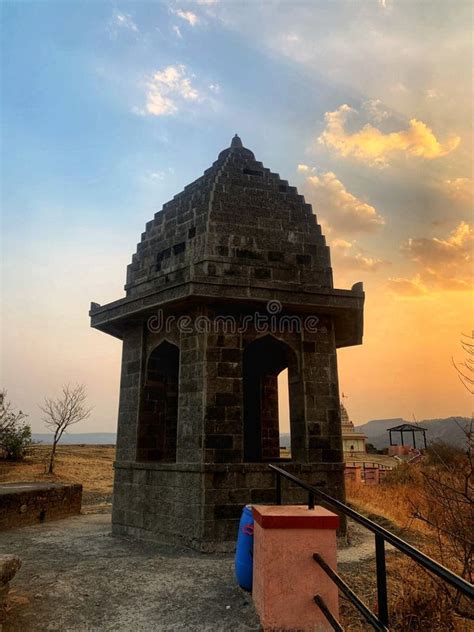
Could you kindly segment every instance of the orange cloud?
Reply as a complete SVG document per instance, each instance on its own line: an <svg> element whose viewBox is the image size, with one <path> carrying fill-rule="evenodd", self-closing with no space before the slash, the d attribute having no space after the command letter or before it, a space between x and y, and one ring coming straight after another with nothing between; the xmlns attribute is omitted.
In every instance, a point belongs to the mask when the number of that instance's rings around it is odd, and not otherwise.
<svg viewBox="0 0 474 632"><path fill-rule="evenodd" d="M334 239L330 244L333 263L336 263L336 268L347 270L361 270L367 272L375 272L385 266L390 265L389 261L370 256L355 243L342 239Z"/></svg>
<svg viewBox="0 0 474 632"><path fill-rule="evenodd" d="M474 183L472 179L460 177L461 178L447 179L443 182L443 189L448 196L458 201L472 204L474 193Z"/></svg>
<svg viewBox="0 0 474 632"><path fill-rule="evenodd" d="M460 137L456 136L449 137L444 144L439 142L431 129L424 123L416 119L410 119L408 129L389 133L385 133L370 124L364 125L359 131L352 133L346 132L346 123L350 115L357 114L356 110L345 104L337 110L325 113L326 129L318 138L318 142L336 151L341 155L345 157L351 156L359 160L382 166L386 165L390 158L400 154L427 159L435 159L446 155L456 149L460 142Z"/></svg>
<svg viewBox="0 0 474 632"><path fill-rule="evenodd" d="M412 279L402 278L389 278L388 285L393 292L402 296L414 297L423 296L428 294L428 290L422 281L420 275L415 275Z"/></svg>
<svg viewBox="0 0 474 632"><path fill-rule="evenodd" d="M386 222L373 206L361 200L349 192L333 172L327 172L318 176L314 175L307 178L305 192L316 208L318 215L330 228L332 232L343 234L362 232L369 233L376 231Z"/></svg>
<svg viewBox="0 0 474 632"><path fill-rule="evenodd" d="M421 238L409 239L407 243L402 246L402 252L419 266L420 270L413 279L398 278L389 280L389 287L397 293L405 295L416 296L438 291L470 291L472 287L472 254L474 243L474 231L470 225L463 221L456 227L446 239L430 238Z"/></svg>
<svg viewBox="0 0 474 632"><path fill-rule="evenodd" d="M308 165L300 163L300 164L297 165L297 171L299 172L306 173L310 171L310 167Z"/></svg>

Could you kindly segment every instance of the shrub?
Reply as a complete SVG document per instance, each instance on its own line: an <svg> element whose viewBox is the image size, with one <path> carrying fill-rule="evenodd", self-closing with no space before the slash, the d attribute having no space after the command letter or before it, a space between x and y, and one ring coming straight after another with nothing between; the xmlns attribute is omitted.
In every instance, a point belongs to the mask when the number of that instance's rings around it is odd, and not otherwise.
<svg viewBox="0 0 474 632"><path fill-rule="evenodd" d="M465 451L457 447L440 440L441 441L432 442L427 449L425 455L426 456L425 461L427 465L440 466L438 465L447 466L455 466L464 461Z"/></svg>
<svg viewBox="0 0 474 632"><path fill-rule="evenodd" d="M16 412L11 404L7 399L7 393L3 389L0 393L0 453L4 458L11 459L22 459L31 443L31 427L23 421L28 416L21 411Z"/></svg>
<svg viewBox="0 0 474 632"><path fill-rule="evenodd" d="M31 433L31 428L27 423L23 423L8 429L3 435L1 442L3 451L6 459L11 460L20 460L24 458L28 449L32 442Z"/></svg>

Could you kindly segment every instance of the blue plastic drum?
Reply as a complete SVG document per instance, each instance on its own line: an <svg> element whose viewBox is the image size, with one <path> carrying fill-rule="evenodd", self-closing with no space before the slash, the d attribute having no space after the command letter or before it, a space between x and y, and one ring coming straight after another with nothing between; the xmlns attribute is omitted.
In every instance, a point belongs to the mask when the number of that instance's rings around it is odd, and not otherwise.
<svg viewBox="0 0 474 632"><path fill-rule="evenodd" d="M252 591L253 561L254 521L253 517L251 505L246 505L243 510L240 521L237 541L235 563L235 571L238 584L243 588L249 591Z"/></svg>

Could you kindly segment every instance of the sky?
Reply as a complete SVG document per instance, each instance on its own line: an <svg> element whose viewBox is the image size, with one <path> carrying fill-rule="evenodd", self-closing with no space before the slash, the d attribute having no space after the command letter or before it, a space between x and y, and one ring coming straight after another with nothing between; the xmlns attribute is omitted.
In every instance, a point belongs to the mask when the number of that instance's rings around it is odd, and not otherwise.
<svg viewBox="0 0 474 632"><path fill-rule="evenodd" d="M2 291L1 384L14 404L28 414L34 432L44 431L39 404L45 396L57 396L63 383L84 383L93 409L90 419L75 427L75 432L116 431L121 353L121 341L89 328L89 302L107 303L124 295L125 270L147 221L171 198L209 167L236 132L262 162L298 188L312 205L330 246L336 288L347 288L362 280L366 293L364 345L338 350L340 384L350 416L357 425L376 418L420 419L472 414L472 403L452 364L464 360L459 338L472 332L472 58L470 2L380 0L284 2L197 0L193 2L63 2L3 2L1 89L2 147Z"/></svg>

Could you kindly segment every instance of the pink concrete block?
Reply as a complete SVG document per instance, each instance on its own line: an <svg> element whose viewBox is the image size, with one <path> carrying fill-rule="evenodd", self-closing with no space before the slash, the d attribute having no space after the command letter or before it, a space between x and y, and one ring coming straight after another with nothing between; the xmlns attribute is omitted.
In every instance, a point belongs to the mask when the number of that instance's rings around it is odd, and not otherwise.
<svg viewBox="0 0 474 632"><path fill-rule="evenodd" d="M264 630L316 632L333 630L312 598L319 593L335 617L339 617L337 588L313 559L313 553L319 553L332 568L336 569L336 532L339 522L338 516L319 506L310 511L306 506L290 506L254 506L253 510L255 522L254 540L253 598Z"/></svg>
<svg viewBox="0 0 474 632"><path fill-rule="evenodd" d="M368 485L378 485L380 481L379 476L379 468L370 468L366 467L365 470L365 484Z"/></svg>
<svg viewBox="0 0 474 632"><path fill-rule="evenodd" d="M349 480L355 483L361 483L362 481L361 466L348 466L346 465L344 472L344 473L346 480Z"/></svg>
<svg viewBox="0 0 474 632"><path fill-rule="evenodd" d="M411 449L410 446L394 445L388 447L388 455L391 456L400 456L407 455L409 454Z"/></svg>

